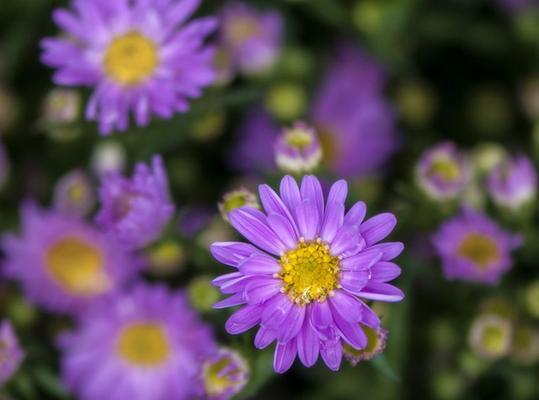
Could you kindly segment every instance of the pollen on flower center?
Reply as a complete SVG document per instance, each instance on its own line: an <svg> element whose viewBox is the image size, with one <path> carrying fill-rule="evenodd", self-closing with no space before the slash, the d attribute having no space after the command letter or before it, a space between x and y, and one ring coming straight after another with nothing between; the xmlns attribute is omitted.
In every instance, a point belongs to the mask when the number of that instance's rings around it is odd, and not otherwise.
<svg viewBox="0 0 539 400"><path fill-rule="evenodd" d="M296 249L290 250L281 256L280 261L282 268L279 276L284 283L284 290L292 300L296 303L304 305L313 301L322 301L338 287L338 281L340 270L340 262L339 258L331 254L328 245L319 240L306 242L301 241Z"/></svg>
<svg viewBox="0 0 539 400"><path fill-rule="evenodd" d="M482 268L486 268L490 263L499 259L499 253L496 245L493 240L486 236L481 234L477 234L469 234L461 243L457 251L459 255L472 261L479 265Z"/></svg>
<svg viewBox="0 0 539 400"><path fill-rule="evenodd" d="M154 323L143 322L134 324L127 327L122 330L119 336L117 347L118 352L122 358L131 363L140 366L153 366L162 363L170 355L170 345L167 336L162 327Z"/></svg>
<svg viewBox="0 0 539 400"><path fill-rule="evenodd" d="M82 295L90 295L103 292L108 286L108 282L104 272L104 258L100 249L81 239L76 237L67 237L58 241L48 250L45 261L49 273L56 282L69 291L75 294Z"/></svg>
<svg viewBox="0 0 539 400"><path fill-rule="evenodd" d="M137 32L131 32L113 39L106 51L103 63L104 70L109 77L116 82L127 86L139 84L151 75L159 64L159 60L155 44L150 40Z"/></svg>
<svg viewBox="0 0 539 400"><path fill-rule="evenodd" d="M461 174L460 169L457 163L450 159L444 157L440 157L440 158L433 160L432 164L429 169L428 174L432 176L432 175L436 175L440 177L444 180L448 182L456 181L460 178Z"/></svg>
<svg viewBox="0 0 539 400"><path fill-rule="evenodd" d="M291 129L286 131L285 135L285 139L286 143L292 147L297 148L299 151L308 146L312 143L313 139L309 132L304 129Z"/></svg>

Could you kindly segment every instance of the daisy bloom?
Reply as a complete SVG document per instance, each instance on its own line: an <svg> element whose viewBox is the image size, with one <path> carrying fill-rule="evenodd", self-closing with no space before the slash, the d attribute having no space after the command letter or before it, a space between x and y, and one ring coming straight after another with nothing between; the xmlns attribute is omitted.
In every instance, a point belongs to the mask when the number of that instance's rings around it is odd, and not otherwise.
<svg viewBox="0 0 539 400"><path fill-rule="evenodd" d="M54 22L64 31L64 35L57 38L47 38L42 41L42 62L56 70L53 79L56 84L66 86L86 86L95 88L86 109L86 119L98 121L101 134L108 134L115 130L122 131L128 129L130 113L138 126L147 126L152 114L168 119L178 112L186 112L189 107L189 99L201 96L202 88L212 83L214 79L213 62L213 50L205 45L205 38L215 30L217 23L215 18L202 18L187 22L199 4L201 0L166 0L156 1L134 0L73 0L71 10L59 9L53 13Z"/></svg>
<svg viewBox="0 0 539 400"><path fill-rule="evenodd" d="M82 315L76 330L62 335L58 341L62 356L61 367L63 382L82 400L106 399L111 400L192 400L203 393L203 385L200 375L202 362L210 357L216 350L210 330L188 306L182 293L175 293L162 286L136 286L131 292L117 294L93 307L90 311Z"/></svg>
<svg viewBox="0 0 539 400"><path fill-rule="evenodd" d="M259 195L264 212L248 206L231 211L229 218L232 226L251 243L233 242L218 242L211 246L212 255L221 263L234 267L235 271L215 279L214 284L230 297L216 304L216 308L242 306L226 321L226 331L231 334L238 334L260 324L254 345L261 350L276 341L274 364L275 371L282 373L289 369L297 355L305 366L313 366L320 354L329 369L338 370L342 359L342 346L344 342L356 349L365 349L368 339L361 326L379 328L381 319L361 300L399 301L405 296L399 289L387 283L400 275L400 268L391 261L402 252L402 243L380 243L394 228L397 219L391 213L381 214L364 221L367 206L359 201L345 214L345 201L347 194L347 184L343 179L332 185L326 201L319 180L313 176L304 176L300 188L292 177L286 176L281 181L280 196L267 185L259 186Z"/></svg>
<svg viewBox="0 0 539 400"><path fill-rule="evenodd" d="M470 209L465 209L462 214L444 223L433 237L433 245L442 259L444 273L447 279L453 280L458 279L488 284L497 284L502 276L512 267L511 251L519 247L522 243L522 237L511 233L504 230L486 216Z"/></svg>
<svg viewBox="0 0 539 400"><path fill-rule="evenodd" d="M89 178L83 170L73 170L62 177L55 185L53 203L55 208L59 211L68 215L78 216L82 217L88 214L95 205L95 195L93 186Z"/></svg>
<svg viewBox="0 0 539 400"><path fill-rule="evenodd" d="M491 314L482 314L474 320L471 326L468 339L470 346L475 353L484 358L492 360L501 358L508 354L511 347L512 335L513 329L510 320L500 316Z"/></svg>
<svg viewBox="0 0 539 400"><path fill-rule="evenodd" d="M530 159L524 155L520 155L511 159L507 159L495 167L490 173L487 178L487 185L488 191L496 204L514 211L519 209L523 206L530 203L535 199L537 190L537 173Z"/></svg>
<svg viewBox="0 0 539 400"><path fill-rule="evenodd" d="M247 3L233 1L224 6L221 17L220 37L223 48L230 54L232 63L239 71L250 74L263 72L272 67L280 55L282 46L283 26L282 16L276 11L261 12Z"/></svg>
<svg viewBox="0 0 539 400"><path fill-rule="evenodd" d="M225 221L229 221L229 213L235 209L245 206L248 206L256 208L260 208L256 194L251 192L247 189L242 188L228 192L223 196L222 201L218 203L218 207L222 217Z"/></svg>
<svg viewBox="0 0 539 400"><path fill-rule="evenodd" d="M245 359L236 351L226 348L220 348L217 353L204 363L202 369L205 391L208 398L214 400L228 400L241 391L246 384L249 378L249 367Z"/></svg>
<svg viewBox="0 0 539 400"><path fill-rule="evenodd" d="M127 178L118 173L111 172L103 177L99 192L99 199L101 203L101 208L96 216L96 223L122 245L135 248L142 247L157 239L174 214L175 208L171 201L168 186L168 180L161 156L154 156L150 166L143 163L137 163L132 178Z"/></svg>
<svg viewBox="0 0 539 400"><path fill-rule="evenodd" d="M294 173L302 173L311 172L318 167L322 158L322 149L315 130L302 122L297 122L290 128L285 128L275 143L275 160L278 167L284 171Z"/></svg>
<svg viewBox="0 0 539 400"><path fill-rule="evenodd" d="M9 379L13 376L18 369L24 358L24 353L19 344L12 325L9 321L5 320L0 323L0 387Z"/></svg>
<svg viewBox="0 0 539 400"><path fill-rule="evenodd" d="M123 250L97 229L81 220L66 216L58 212L41 210L34 203L26 203L21 209L22 233L18 236L10 234L2 236L2 249L6 255L4 267L7 276L20 282L28 299L50 311L74 313L79 312L100 297L116 290L137 273L140 268L140 262L131 255Z"/></svg>
<svg viewBox="0 0 539 400"><path fill-rule="evenodd" d="M449 142L442 142L424 152L417 163L416 170L416 180L421 189L431 197L437 200L447 200L454 199L461 195L471 179L471 165L465 155L461 153L453 143Z"/></svg>

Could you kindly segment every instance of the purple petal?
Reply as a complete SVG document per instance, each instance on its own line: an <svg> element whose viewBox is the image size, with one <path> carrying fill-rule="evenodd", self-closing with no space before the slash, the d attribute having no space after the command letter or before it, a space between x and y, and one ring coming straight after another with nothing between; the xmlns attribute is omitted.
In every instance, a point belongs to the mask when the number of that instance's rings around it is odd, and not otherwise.
<svg viewBox="0 0 539 400"><path fill-rule="evenodd" d="M311 201L305 200L298 206L296 212L300 233L302 237L306 240L312 240L315 238L318 231L319 220L319 216L316 205Z"/></svg>
<svg viewBox="0 0 539 400"><path fill-rule="evenodd" d="M280 187L280 194L282 199L284 203L288 208L291 213L295 213L295 211L301 202L301 197L299 189L297 184L295 180L291 177L287 175L281 180Z"/></svg>
<svg viewBox="0 0 539 400"><path fill-rule="evenodd" d="M367 343L367 338L365 334L358 323L351 323L345 320L339 315L335 315L335 321L341 337L349 344L356 349L362 349L366 347Z"/></svg>
<svg viewBox="0 0 539 400"><path fill-rule="evenodd" d="M261 325L255 337L254 344L257 349L261 349L265 348L273 342L276 338L276 334L273 330Z"/></svg>
<svg viewBox="0 0 539 400"><path fill-rule="evenodd" d="M353 248L357 245L359 241L359 237L358 230L356 227L348 225L343 225L338 231L334 239L331 244L331 253L335 255L340 255L348 250Z"/></svg>
<svg viewBox="0 0 539 400"><path fill-rule="evenodd" d="M243 294L241 293L237 293L229 297L214 304L213 307L215 309L219 309L231 307L239 305L245 304L245 300L243 298Z"/></svg>
<svg viewBox="0 0 539 400"><path fill-rule="evenodd" d="M283 322L287 317L290 310L293 306L293 304L287 296L283 294L281 294L274 297L266 303L264 305L264 309L261 316L264 325L270 328L274 329L278 329Z"/></svg>
<svg viewBox="0 0 539 400"><path fill-rule="evenodd" d="M226 331L230 334L238 334L246 331L254 326L260 322L260 318L262 307L260 306L252 306L248 305L235 312L230 318L226 321L225 326Z"/></svg>
<svg viewBox="0 0 539 400"><path fill-rule="evenodd" d="M265 255L254 255L241 263L238 268L241 273L245 275L272 275L279 272L281 268L280 264L273 258L269 256Z"/></svg>
<svg viewBox="0 0 539 400"><path fill-rule="evenodd" d="M367 270L370 268L381 259L382 255L380 251L370 248L350 257L345 257L341 262L342 270L358 271L363 270Z"/></svg>
<svg viewBox="0 0 539 400"><path fill-rule="evenodd" d="M230 273L222 275L212 280L212 284L215 286L219 287L228 282L242 277L244 275L239 272L232 272L234 273Z"/></svg>
<svg viewBox="0 0 539 400"><path fill-rule="evenodd" d="M361 323L365 325L374 329L380 327L381 322L379 317L378 316L370 307L363 303L362 304L362 316Z"/></svg>
<svg viewBox="0 0 539 400"><path fill-rule="evenodd" d="M397 257L401 254L404 249L404 245L399 242L388 242L386 243L381 243L370 247L370 249L375 249L380 251L384 254L381 259L383 261L390 261Z"/></svg>
<svg viewBox="0 0 539 400"><path fill-rule="evenodd" d="M301 185L301 194L303 201L308 200L312 201L315 205L316 209L318 212L319 219L323 218L324 206L324 201L322 189L320 183L316 177L311 175L306 175L303 179Z"/></svg>
<svg viewBox="0 0 539 400"><path fill-rule="evenodd" d="M346 213L344 220L344 224L355 225L360 225L365 217L367 209L365 203L360 201L360 202L355 203L353 207Z"/></svg>
<svg viewBox="0 0 539 400"><path fill-rule="evenodd" d="M240 262L254 254L262 254L262 252L250 244L239 242L217 242L210 245L210 250L213 257L223 264L236 267Z"/></svg>
<svg viewBox="0 0 539 400"><path fill-rule="evenodd" d="M279 280L268 278L270 279L258 279L247 284L243 293L243 297L246 302L250 305L254 305L261 304L267 301L280 292L282 284Z"/></svg>
<svg viewBox="0 0 539 400"><path fill-rule="evenodd" d="M358 295L359 296L366 299L379 301L392 302L398 302L404 298L403 292L399 289L391 285L385 283L373 282L369 282L362 290Z"/></svg>
<svg viewBox="0 0 539 400"><path fill-rule="evenodd" d="M268 216L267 220L268 224L275 233L278 236L288 249L292 249L297 247L298 242L298 238L295 231L293 226L288 218L283 217L282 215L273 213Z"/></svg>
<svg viewBox="0 0 539 400"><path fill-rule="evenodd" d="M359 322L361 320L361 316L362 304L356 298L344 293L340 290L335 290L334 295L329 298L330 305L331 304L334 316L337 312L344 320L355 323Z"/></svg>
<svg viewBox="0 0 539 400"><path fill-rule="evenodd" d="M305 307L294 305L290 310L287 317L284 321L282 325L278 330L278 338L279 342L287 342L296 336L300 330L303 324L305 316Z"/></svg>
<svg viewBox="0 0 539 400"><path fill-rule="evenodd" d="M339 369L341 363L342 357L342 345L340 340L335 340L331 341L326 341L321 343L320 353L325 363L331 370L336 371Z"/></svg>
<svg viewBox="0 0 539 400"><path fill-rule="evenodd" d="M304 321L304 324L297 338L297 343L298 355L301 361L306 367L310 367L316 363L318 357L320 344L317 336L315 331L313 330L308 321L307 316Z"/></svg>
<svg viewBox="0 0 539 400"><path fill-rule="evenodd" d="M382 240L388 236L393 230L397 222L396 218L393 214L389 213L384 213L375 216L369 219L362 224L359 229L361 234L365 240L368 246L372 245Z"/></svg>
<svg viewBox="0 0 539 400"><path fill-rule="evenodd" d="M400 275L401 271L400 267L392 262L383 261L375 264L371 269L372 274L371 279L374 281L382 282L386 282L390 281L394 279Z"/></svg>
<svg viewBox="0 0 539 400"><path fill-rule="evenodd" d="M341 284L343 288L352 293L356 294L360 292L366 285L369 281L370 271L366 270L362 270L360 271L347 271L343 272L341 279Z"/></svg>
<svg viewBox="0 0 539 400"><path fill-rule="evenodd" d="M343 225L344 211L344 206L342 203L328 202L327 205L323 223L322 224L321 231L320 235L323 240L329 243L334 239L337 232L339 228Z"/></svg>
<svg viewBox="0 0 539 400"><path fill-rule="evenodd" d="M295 359L297 351L296 343L295 338L286 343L278 343L275 350L274 359L274 370L278 373L283 373L287 371L292 365Z"/></svg>
<svg viewBox="0 0 539 400"><path fill-rule="evenodd" d="M333 320L331 310L329 305L327 301L325 301L320 303L316 302L312 304L311 320L313 325L317 328L320 329L327 327L333 324Z"/></svg>
<svg viewBox="0 0 539 400"><path fill-rule="evenodd" d="M272 188L264 184L259 186L259 194L260 200L267 214L269 215L273 213L278 214L289 220L293 227L295 232L297 232L297 227L295 227L295 223L292 215L287 207L284 203L275 192Z"/></svg>
<svg viewBox="0 0 539 400"><path fill-rule="evenodd" d="M241 207L243 208L233 210L229 215L231 225L247 239L260 248L273 254L278 255L286 250L285 246L279 239L266 223L260 222L262 217L265 221L265 217L260 211L246 207Z"/></svg>
<svg viewBox="0 0 539 400"><path fill-rule="evenodd" d="M330 189L329 195L327 200L328 204L331 203L344 204L347 196L348 191L347 182L341 179L333 184ZM327 207L326 210L327 212Z"/></svg>

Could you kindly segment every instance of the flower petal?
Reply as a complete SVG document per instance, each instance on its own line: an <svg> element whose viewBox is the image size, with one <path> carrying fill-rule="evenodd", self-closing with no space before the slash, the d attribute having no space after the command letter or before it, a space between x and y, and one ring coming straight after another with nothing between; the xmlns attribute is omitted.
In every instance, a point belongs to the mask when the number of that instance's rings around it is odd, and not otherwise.
<svg viewBox="0 0 539 400"><path fill-rule="evenodd" d="M291 214L294 214L297 208L301 202L301 197L299 188L296 182L292 177L287 175L281 180L280 187L280 196L284 203L288 208Z"/></svg>
<svg viewBox="0 0 539 400"><path fill-rule="evenodd" d="M306 240L313 240L316 236L318 231L319 221L319 215L315 204L313 201L305 200L298 206L296 212L298 223L299 228L301 236Z"/></svg>
<svg viewBox="0 0 539 400"><path fill-rule="evenodd" d="M213 307L215 309L220 309L224 308L233 307L239 305L245 304L245 300L243 298L243 294L241 293L237 293L233 295L214 304Z"/></svg>
<svg viewBox="0 0 539 400"><path fill-rule="evenodd" d="M342 345L340 339L329 341L325 341L321 343L320 353L325 363L331 370L335 371L339 370L342 358Z"/></svg>
<svg viewBox="0 0 539 400"><path fill-rule="evenodd" d="M248 305L235 312L231 317L229 317L225 324L226 331L230 334L238 334L246 331L254 326L260 322L260 318L262 307L260 306L252 306Z"/></svg>
<svg viewBox="0 0 539 400"><path fill-rule="evenodd" d="M256 348L259 349L263 349L267 347L269 345L275 340L276 340L276 335L275 331L266 327L262 325L261 325L255 337L254 343Z"/></svg>
<svg viewBox="0 0 539 400"><path fill-rule="evenodd" d="M279 328L277 333L279 342L287 342L296 336L299 332L303 324L305 316L305 307L298 306L294 305L290 310L287 317Z"/></svg>
<svg viewBox="0 0 539 400"><path fill-rule="evenodd" d="M367 338L364 332L360 327L359 323L352 323L343 319L340 315L335 315L335 322L339 331L341 337L351 346L356 349L362 349L366 347L367 343Z"/></svg>
<svg viewBox="0 0 539 400"><path fill-rule="evenodd" d="M347 182L342 179L333 184L330 189L327 201L328 205L330 203L344 204L346 200L348 189ZM327 207L326 210L327 212Z"/></svg>
<svg viewBox="0 0 539 400"><path fill-rule="evenodd" d="M272 275L279 272L281 269L281 267L277 260L269 256L265 255L254 255L241 263L238 268L241 273L245 275Z"/></svg>
<svg viewBox="0 0 539 400"><path fill-rule="evenodd" d="M374 329L379 328L381 324L381 321L377 314L367 305L362 302L362 317L361 322L362 324Z"/></svg>
<svg viewBox="0 0 539 400"><path fill-rule="evenodd" d="M259 194L260 200L267 214L269 215L273 213L278 214L282 216L288 220L293 227L295 232L297 233L297 228L293 217L291 213L287 207L281 199L269 185L264 184L259 186Z"/></svg>
<svg viewBox="0 0 539 400"><path fill-rule="evenodd" d="M399 289L393 286L386 283L373 282L371 281L366 285L358 295L359 296L366 299L379 301L392 302L396 302L401 301L404 297L403 292Z"/></svg>
<svg viewBox="0 0 539 400"><path fill-rule="evenodd" d="M293 304L287 296L283 294L279 294L274 297L264 304L264 309L261 316L261 319L264 325L270 328L274 329L278 329L286 318L290 310L293 306Z"/></svg>
<svg viewBox="0 0 539 400"><path fill-rule="evenodd" d="M393 280L401 274L401 270L399 266L391 262L382 261L375 264L371 269L371 279L374 281L383 282L387 282Z"/></svg>
<svg viewBox="0 0 539 400"><path fill-rule="evenodd" d="M341 262L342 269L345 270L354 271L367 270L380 260L383 254L379 251L375 249L370 248L355 255L348 257L344 258Z"/></svg>
<svg viewBox="0 0 539 400"><path fill-rule="evenodd" d="M253 246L247 243L237 242L217 242L210 245L210 250L213 257L223 264L236 267L240 262L254 254L263 254L260 250Z"/></svg>
<svg viewBox="0 0 539 400"><path fill-rule="evenodd" d="M342 292L341 290L336 290L333 295L329 299L333 313L332 312L333 317L337 312L344 320L354 323L361 321L361 316L362 304L354 297Z"/></svg>
<svg viewBox="0 0 539 400"><path fill-rule="evenodd" d="M383 261L390 261L397 257L401 254L404 249L404 245L399 242L388 242L386 243L380 243L370 247L370 249L375 249L380 251L384 254L381 259Z"/></svg>
<svg viewBox="0 0 539 400"><path fill-rule="evenodd" d="M328 302L326 301L320 303L316 302L312 303L311 321L314 327L318 329L322 329L329 326L333 324L333 320L331 310Z"/></svg>
<svg viewBox="0 0 539 400"><path fill-rule="evenodd" d="M389 213L382 213L371 218L361 224L359 230L361 234L365 240L368 246L370 246L382 240L388 236L393 230L397 222L396 218L393 214Z"/></svg>
<svg viewBox="0 0 539 400"><path fill-rule="evenodd" d="M268 224L275 233L278 236L288 249L292 249L297 247L298 242L299 238L297 237L296 232L289 219L282 216L282 215L273 213L268 216L267 219Z"/></svg>
<svg viewBox="0 0 539 400"><path fill-rule="evenodd" d="M304 321L304 324L300 332L297 337L297 343L298 355L301 361L306 367L310 367L316 363L319 354L320 342L315 332L312 328L308 320L307 316Z"/></svg>
<svg viewBox="0 0 539 400"><path fill-rule="evenodd" d="M295 359L297 352L296 340L292 339L286 343L278 343L275 350L274 359L274 370L278 373L283 373L287 371L292 365Z"/></svg>
<svg viewBox="0 0 539 400"><path fill-rule="evenodd" d="M359 242L359 237L358 230L356 227L348 225L343 225L336 234L334 239L331 243L331 253L338 256L347 251L355 247Z"/></svg>
<svg viewBox="0 0 539 400"><path fill-rule="evenodd" d="M318 218L320 221L323 217L324 207L324 201L322 189L319 180L315 176L311 175L307 175L303 177L301 184L301 194L303 201L308 200L312 201L315 205L316 209L318 213Z"/></svg>
<svg viewBox="0 0 539 400"><path fill-rule="evenodd" d="M367 284L369 282L370 272L369 270L361 270L359 271L343 271L340 282L342 287L351 293L356 294L360 292Z"/></svg>
<svg viewBox="0 0 539 400"><path fill-rule="evenodd" d="M346 224L359 226L362 223L367 211L366 204L361 201L356 203L352 207L346 214L344 220L345 225Z"/></svg>
<svg viewBox="0 0 539 400"><path fill-rule="evenodd" d="M279 280L269 278L267 279L258 279L253 281L246 285L243 295L244 300L250 305L254 305L261 304L267 301L280 292L282 284Z"/></svg>
<svg viewBox="0 0 539 400"><path fill-rule="evenodd" d="M344 211L344 204L340 203L332 202L328 202L326 207L326 211L324 216L324 220L320 231L320 235L323 240L329 243L334 239L337 232L339 228L343 225Z"/></svg>

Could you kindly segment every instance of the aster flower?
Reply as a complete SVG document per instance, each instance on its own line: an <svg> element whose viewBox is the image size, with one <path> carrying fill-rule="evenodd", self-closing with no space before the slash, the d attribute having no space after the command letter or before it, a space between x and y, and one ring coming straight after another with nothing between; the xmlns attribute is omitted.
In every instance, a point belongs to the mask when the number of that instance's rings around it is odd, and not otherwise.
<svg viewBox="0 0 539 400"><path fill-rule="evenodd" d="M24 358L24 353L19 344L13 328L9 321L5 320L0 323L0 387L9 379L13 376L18 369Z"/></svg>
<svg viewBox="0 0 539 400"><path fill-rule="evenodd" d="M418 162L416 169L416 179L419 186L430 196L435 199L442 200L454 199L462 194L471 179L471 167L468 160L465 155L461 153L453 143L449 142L443 142L424 152Z"/></svg>
<svg viewBox="0 0 539 400"><path fill-rule="evenodd" d="M22 231L20 236L9 234L2 236L2 248L6 255L4 267L6 276L14 279L20 282L28 299L50 311L76 313L84 309L98 298L116 290L139 271L140 262L131 255L120 248L98 230L81 220L66 216L58 212L42 210L32 203L26 203L21 209Z"/></svg>
<svg viewBox="0 0 539 400"><path fill-rule="evenodd" d="M304 176L300 188L292 177L282 178L279 197L268 185L260 185L259 194L265 213L249 206L232 211L229 217L232 226L252 243L230 242L218 242L211 246L212 255L221 263L235 267L236 271L215 279L214 284L230 297L216 304L216 308L243 306L226 321L226 331L231 334L238 334L260 324L255 340L256 348L264 348L276 341L274 368L279 374L289 369L297 355L304 365L312 366L320 355L330 369L338 370L342 357L342 346L345 342L357 350L367 347L367 338L361 326L379 329L380 319L361 299L395 302L403 299L403 292L388 283L400 274L400 268L391 261L402 252L402 243L380 243L394 228L397 219L391 214L381 214L364 221L367 206L359 201L345 215L344 204L347 194L347 183L342 180L333 184L325 202L320 183L315 176Z"/></svg>
<svg viewBox="0 0 539 400"><path fill-rule="evenodd" d="M67 86L86 86L96 88L86 108L86 118L98 121L101 133L107 134L115 130L127 130L131 112L138 126L148 125L152 114L168 119L176 112L186 112L189 107L188 99L200 97L202 88L212 83L214 78L212 63L213 50L203 44L206 38L217 26L215 18L203 18L187 22L201 0L166 0L149 2L141 0L90 1L74 0L72 10L59 9L54 12L53 19L68 35L57 38L47 38L42 41L42 62L57 70L53 79L56 84Z"/></svg>
<svg viewBox="0 0 539 400"><path fill-rule="evenodd" d="M388 335L388 331L382 328L375 329L367 327L362 327L367 338L367 346L363 349L355 349L351 346L347 344L343 344L343 353L345 358L349 361L352 366L356 366L359 362L371 360L376 356L384 351L387 341Z"/></svg>
<svg viewBox="0 0 539 400"><path fill-rule="evenodd" d="M277 139L275 145L275 159L276 163L282 170L294 173L311 172L318 166L322 158L322 150L316 134L315 130L304 123L300 122L296 122L291 128L285 128L281 134Z"/></svg>
<svg viewBox="0 0 539 400"><path fill-rule="evenodd" d="M400 138L396 132L394 109L383 96L386 77L382 68L376 61L360 50L352 46L345 45L338 48L334 60L329 69L316 96L311 112L311 118L318 132L324 154L324 162L330 170L341 176L358 177L378 170L398 148Z"/></svg>
<svg viewBox="0 0 539 400"><path fill-rule="evenodd" d="M251 74L263 72L273 66L280 54L282 45L283 23L281 15L275 11L262 12L246 3L235 1L226 4L223 8L221 18L220 38L223 47L231 56L235 68L242 72Z"/></svg>
<svg viewBox="0 0 539 400"><path fill-rule="evenodd" d="M234 210L243 206L247 206L255 208L259 208L258 200L255 194L246 189L238 189L229 192L224 195L222 201L218 205L219 210L222 216L225 221L229 221L229 214Z"/></svg>
<svg viewBox="0 0 539 400"><path fill-rule="evenodd" d="M246 384L249 378L249 368L247 363L239 353L233 350L226 348L220 348L217 353L204 363L202 371L206 395L209 399L220 400L228 400L241 391Z"/></svg>
<svg viewBox="0 0 539 400"><path fill-rule="evenodd" d="M95 197L94 190L88 176L82 170L73 170L62 177L57 183L54 190L54 194L53 203L55 208L59 211L68 215L79 216L83 217L91 211L95 204Z"/></svg>
<svg viewBox="0 0 539 400"><path fill-rule="evenodd" d="M523 206L530 203L535 199L537 190L537 173L530 159L524 155L520 155L510 159L508 159L496 166L490 173L487 178L487 186L489 193L497 205L508 208L514 211L519 209Z"/></svg>
<svg viewBox="0 0 539 400"><path fill-rule="evenodd" d="M200 376L201 364L215 352L215 345L210 331L189 308L182 293L175 293L162 286L138 286L128 293L119 293L93 307L89 312L82 315L77 329L60 337L59 344L62 355L61 367L63 382L82 400L106 399L111 400L192 400L203 393L203 384Z"/></svg>
<svg viewBox="0 0 539 400"><path fill-rule="evenodd" d="M129 179L117 173L111 173L105 176L99 189L99 197L102 207L96 216L96 223L123 245L130 247L143 247L159 237L162 231L173 215L175 208L170 199L167 176L160 156L154 156L150 166L143 163L137 163L133 176Z"/></svg>
<svg viewBox="0 0 539 400"><path fill-rule="evenodd" d="M512 333L512 326L509 320L496 315L483 314L474 320L470 329L469 338L470 347L481 357L493 360L498 359L507 355L511 347Z"/></svg>
<svg viewBox="0 0 539 400"><path fill-rule="evenodd" d="M513 234L504 230L486 216L471 209L465 209L461 215L444 223L432 239L434 247L442 259L444 273L447 279L459 279L488 284L497 284L502 276L512 267L511 251L519 247L522 242L521 236Z"/></svg>
<svg viewBox="0 0 539 400"><path fill-rule="evenodd" d="M75 122L79 116L80 112L81 97L78 91L72 89L60 88L55 88L48 93L43 104L43 116L46 122L54 124L67 124Z"/></svg>

